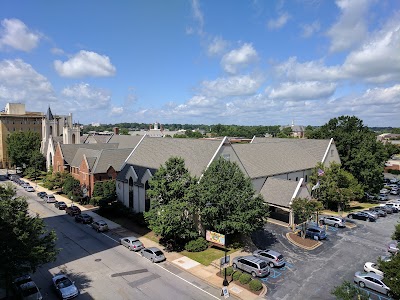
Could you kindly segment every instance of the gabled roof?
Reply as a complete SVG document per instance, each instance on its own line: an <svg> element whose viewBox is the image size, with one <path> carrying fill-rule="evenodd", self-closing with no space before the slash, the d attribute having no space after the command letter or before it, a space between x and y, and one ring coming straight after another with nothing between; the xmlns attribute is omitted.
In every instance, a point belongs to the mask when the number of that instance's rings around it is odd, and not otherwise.
<svg viewBox="0 0 400 300"><path fill-rule="evenodd" d="M297 187L299 183L298 181L294 181L275 178L269 177L264 184L260 192L264 199L264 201L270 204L274 204L283 207L289 208L292 198Z"/></svg>
<svg viewBox="0 0 400 300"><path fill-rule="evenodd" d="M192 176L200 177L203 172L211 161L222 142L217 140L193 139L165 138L153 138L145 136L125 163L136 166L140 166L151 169L157 169L167 161L171 157L180 157L184 159L186 168L188 169Z"/></svg>
<svg viewBox="0 0 400 300"><path fill-rule="evenodd" d="M64 159L67 164L71 164L78 149L82 148L99 150L104 149L109 149L111 148L116 149L118 146L118 144L102 143L100 144L59 144L61 149L62 154Z"/></svg>
<svg viewBox="0 0 400 300"><path fill-rule="evenodd" d="M331 141L329 140L295 139L258 138L254 138L252 143L248 144L232 144L232 147L240 159L244 167L251 178L265 177L285 173L314 168L318 162L321 162Z"/></svg>
<svg viewBox="0 0 400 300"><path fill-rule="evenodd" d="M127 148L123 149L105 149L101 150L94 165L91 169L92 174L106 173L110 166L117 172L121 171L122 166L129 155L132 152L133 148Z"/></svg>
<svg viewBox="0 0 400 300"><path fill-rule="evenodd" d="M97 157L86 157L87 162L88 164L89 170L92 170L94 165L97 160Z"/></svg>
<svg viewBox="0 0 400 300"><path fill-rule="evenodd" d="M136 146L140 141L143 137L143 136L120 135L119 135L113 135L108 141L108 143L118 143L119 145L118 147L119 149L130 148L132 149L136 147Z"/></svg>
<svg viewBox="0 0 400 300"><path fill-rule="evenodd" d="M82 134L84 135L80 136L80 142L81 144L85 143L89 135L87 134Z"/></svg>
<svg viewBox="0 0 400 300"><path fill-rule="evenodd" d="M97 149L79 148L76 152L72 161L70 165L72 167L79 167L85 155L88 161L90 168L90 164L89 162L92 161L94 162L93 159L96 159L99 155L101 151L102 150Z"/></svg>

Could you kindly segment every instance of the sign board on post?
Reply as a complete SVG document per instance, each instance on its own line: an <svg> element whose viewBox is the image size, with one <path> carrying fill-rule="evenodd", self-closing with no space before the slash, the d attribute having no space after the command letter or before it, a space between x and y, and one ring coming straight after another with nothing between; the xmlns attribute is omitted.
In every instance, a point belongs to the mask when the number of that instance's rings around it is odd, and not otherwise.
<svg viewBox="0 0 400 300"><path fill-rule="evenodd" d="M230 295L229 294L228 287L224 286L223 288L222 286L222 293L225 299L229 298Z"/></svg>
<svg viewBox="0 0 400 300"><path fill-rule="evenodd" d="M206 233L206 240L213 243L223 246L225 246L225 235L215 232L214 232L207 230Z"/></svg>
<svg viewBox="0 0 400 300"><path fill-rule="evenodd" d="M230 256L228 256L230 255L226 256L226 260L225 261L225 257L222 257L220 260L220 266L223 268L227 267L228 265L229 267L230 260Z"/></svg>

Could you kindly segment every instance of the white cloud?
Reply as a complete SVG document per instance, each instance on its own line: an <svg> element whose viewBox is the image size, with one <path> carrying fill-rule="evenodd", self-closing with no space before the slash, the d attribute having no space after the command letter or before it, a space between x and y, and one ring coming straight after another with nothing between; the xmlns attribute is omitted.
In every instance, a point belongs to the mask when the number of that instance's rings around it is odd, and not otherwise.
<svg viewBox="0 0 400 300"><path fill-rule="evenodd" d="M109 57L105 55L101 55L97 53L89 51L82 50L67 61L63 62L59 60L54 61L54 65L55 69L59 75L63 77L78 78L91 76L92 77L106 77L115 75L116 69L111 63Z"/></svg>
<svg viewBox="0 0 400 300"><path fill-rule="evenodd" d="M304 24L300 25L302 29L302 35L303 37L308 38L312 36L316 33L320 31L320 25L319 21L314 21L313 23L309 24Z"/></svg>
<svg viewBox="0 0 400 300"><path fill-rule="evenodd" d="M287 79L295 81L336 81L345 77L341 72L340 66L326 66L322 60L310 61L302 63L298 62L296 57L290 57L287 61L275 67L275 71L279 77L284 77Z"/></svg>
<svg viewBox="0 0 400 300"><path fill-rule="evenodd" d="M282 27L288 22L291 17L288 13L284 12L285 13L281 13L277 19L272 19L268 21L267 25L268 29L273 30L278 29Z"/></svg>
<svg viewBox="0 0 400 300"><path fill-rule="evenodd" d="M40 34L30 31L26 25L21 21L17 19L5 19L1 22L0 35L0 49L8 47L23 51L28 52L35 48L38 44L40 39Z"/></svg>
<svg viewBox="0 0 400 300"><path fill-rule="evenodd" d="M237 96L250 95L256 93L261 86L263 82L262 76L238 75L239 76L233 76L221 78L211 81L203 81L201 84L201 93L208 96L216 97L221 98L229 96Z"/></svg>
<svg viewBox="0 0 400 300"><path fill-rule="evenodd" d="M295 82L297 83L287 82L282 84L277 88L272 89L270 93L269 92L269 97L273 99L283 99L296 101L299 100L312 100L330 97L334 94L336 88L336 84L330 83L323 83L315 81L307 82Z"/></svg>
<svg viewBox="0 0 400 300"><path fill-rule="evenodd" d="M360 48L350 53L347 57L343 65L343 71L350 77L364 78L366 81L381 83L400 80L400 22L398 18L393 20L389 21L387 25L382 29L376 32Z"/></svg>
<svg viewBox="0 0 400 300"><path fill-rule="evenodd" d="M258 60L258 56L257 51L253 48L252 44L245 43L239 48L231 51L224 55L221 61L221 64L224 70L228 73L235 74L239 68L248 66L250 64Z"/></svg>
<svg viewBox="0 0 400 300"><path fill-rule="evenodd" d="M35 71L31 65L26 63L20 59L14 60L6 60L0 61L0 99L10 101L32 102L49 101L54 101L55 99L52 85L47 79L47 78Z"/></svg>
<svg viewBox="0 0 400 300"><path fill-rule="evenodd" d="M82 110L86 110L94 113L96 109L104 109L110 106L111 99L111 95L109 91L102 89L92 87L87 83L74 84L75 85L64 88L61 92L62 95L66 97L68 101L72 101L75 111Z"/></svg>
<svg viewBox="0 0 400 300"><path fill-rule="evenodd" d="M207 51L208 55L213 56L219 55L223 53L228 45L228 42L221 37L214 37L214 38L208 46Z"/></svg>
<svg viewBox="0 0 400 300"><path fill-rule="evenodd" d="M123 114L124 112L124 108L122 107L112 107L111 110L110 115L115 116L119 116Z"/></svg>
<svg viewBox="0 0 400 300"><path fill-rule="evenodd" d="M204 19L204 17L200 7L199 0L192 0L191 3L191 7L194 20L197 24L197 30L196 30L192 27L187 28L186 31L187 34L192 34L196 32L197 34L202 35L203 35Z"/></svg>
<svg viewBox="0 0 400 300"><path fill-rule="evenodd" d="M384 88L376 88L368 89L362 96L358 97L351 101L351 105L362 105L366 107L372 105L378 105L381 107L385 105L392 111L398 110L394 112L397 113L400 106L400 83L390 87Z"/></svg>
<svg viewBox="0 0 400 300"><path fill-rule="evenodd" d="M64 50L63 50L59 48L54 47L50 49L50 52L55 55L63 55L65 54Z"/></svg>
<svg viewBox="0 0 400 300"><path fill-rule="evenodd" d="M341 14L337 22L328 30L327 34L331 39L330 52L336 52L346 50L361 43L368 33L368 29L366 23L366 16L371 0L337 0L336 3L341 11Z"/></svg>

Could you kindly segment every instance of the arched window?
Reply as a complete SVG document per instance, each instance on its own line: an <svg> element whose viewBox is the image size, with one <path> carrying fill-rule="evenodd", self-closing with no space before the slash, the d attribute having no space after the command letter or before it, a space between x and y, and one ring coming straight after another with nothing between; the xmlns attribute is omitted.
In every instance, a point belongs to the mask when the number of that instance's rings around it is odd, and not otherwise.
<svg viewBox="0 0 400 300"><path fill-rule="evenodd" d="M53 128L51 125L49 128L49 135L53 135Z"/></svg>
<svg viewBox="0 0 400 300"><path fill-rule="evenodd" d="M75 134L72 134L72 144L75 144Z"/></svg>
<svg viewBox="0 0 400 300"><path fill-rule="evenodd" d="M133 180L131 176L129 179L129 208L133 210L134 205L134 201L133 184Z"/></svg>
<svg viewBox="0 0 400 300"><path fill-rule="evenodd" d="M147 193L148 188L149 190L149 185L148 181L146 181L145 186L145 210L146 212L149 211L150 207L150 199Z"/></svg>

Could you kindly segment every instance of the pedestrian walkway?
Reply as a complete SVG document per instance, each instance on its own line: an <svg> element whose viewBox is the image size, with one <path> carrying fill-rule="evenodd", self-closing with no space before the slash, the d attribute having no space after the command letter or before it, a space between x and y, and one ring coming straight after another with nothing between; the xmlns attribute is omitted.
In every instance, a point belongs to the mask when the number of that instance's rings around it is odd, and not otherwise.
<svg viewBox="0 0 400 300"><path fill-rule="evenodd" d="M204 281L208 284L216 288L222 288L223 278L216 274L220 272L219 265L219 259L215 260L209 266L205 266L191 259L176 252L164 252L165 256L168 262ZM141 236L125 228L116 223L101 216L89 209L73 201L62 195L55 194L56 201L64 201L69 206L73 204L81 209L81 211L92 216L95 221L102 219L102 220L106 221L111 231L120 236L128 236L132 235L137 236ZM228 288L230 295L239 299L251 300L262 299L267 291L265 286L262 294L259 296L247 290L232 282L228 285ZM146 247L156 247L163 250L163 246L145 237L140 237L140 239L145 246ZM38 193L39 192L43 191L50 194L53 192L41 186L37 186L32 182L26 179L23 179L33 185ZM234 257L242 255L248 255L252 253L237 251L230 255L231 262Z"/></svg>

